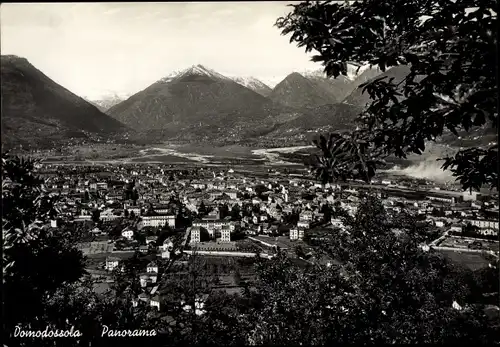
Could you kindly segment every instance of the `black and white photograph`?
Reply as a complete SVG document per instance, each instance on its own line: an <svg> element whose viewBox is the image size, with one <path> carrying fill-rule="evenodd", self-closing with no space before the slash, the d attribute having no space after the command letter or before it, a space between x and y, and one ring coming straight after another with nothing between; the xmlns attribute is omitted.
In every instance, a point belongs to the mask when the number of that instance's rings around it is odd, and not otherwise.
<svg viewBox="0 0 500 347"><path fill-rule="evenodd" d="M498 1L492 0L345 0L341 1L298 1L1 3L0 8L3 304L3 347L56 346L340 345L417 344L500 345L500 320L498 111L499 107Z"/></svg>

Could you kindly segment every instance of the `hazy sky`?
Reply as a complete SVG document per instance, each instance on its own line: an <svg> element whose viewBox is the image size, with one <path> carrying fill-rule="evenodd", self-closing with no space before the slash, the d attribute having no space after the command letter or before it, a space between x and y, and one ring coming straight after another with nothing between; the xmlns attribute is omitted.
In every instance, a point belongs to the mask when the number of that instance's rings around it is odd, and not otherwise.
<svg viewBox="0 0 500 347"><path fill-rule="evenodd" d="M224 2L192 3L127 3L1 4L1 53L23 56L49 77L78 95L96 98L109 93L134 93L176 70L180 70L195 64L202 64L223 74L245 76L254 76L270 84L277 82L291 72L320 68L319 64L313 64L303 49L289 43L289 37L281 36L279 30L273 26L277 18L290 11L285 2Z"/></svg>

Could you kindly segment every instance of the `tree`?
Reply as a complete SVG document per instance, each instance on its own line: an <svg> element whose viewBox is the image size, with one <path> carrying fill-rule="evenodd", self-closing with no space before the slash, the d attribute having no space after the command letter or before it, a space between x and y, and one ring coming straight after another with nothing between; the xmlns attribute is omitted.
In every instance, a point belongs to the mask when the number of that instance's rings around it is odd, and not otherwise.
<svg viewBox="0 0 500 347"><path fill-rule="evenodd" d="M141 232L134 232L134 238L138 243L138 245L145 245L146 243L146 234Z"/></svg>
<svg viewBox="0 0 500 347"><path fill-rule="evenodd" d="M118 268L113 271L113 276L114 280L113 284L113 288L116 292L116 296L119 297L129 288L133 294L137 296L141 293L141 288L139 279L138 274L144 271L149 261L143 257L142 258L140 253L137 250L132 257L121 262ZM120 270L123 266L123 271Z"/></svg>
<svg viewBox="0 0 500 347"><path fill-rule="evenodd" d="M262 198L263 193L264 193L269 190L268 189L265 185L259 184L255 186L255 191L258 197L261 198Z"/></svg>
<svg viewBox="0 0 500 347"><path fill-rule="evenodd" d="M363 201L354 219L345 232L330 235L329 240L323 243L323 251L340 261L340 266L331 267L316 265L302 268L291 262L284 253L279 252L277 257L271 261L260 260L257 267L256 298L254 309L249 315L248 320L254 322L250 330L250 336L255 343L299 344L307 341L313 344L354 343L448 343L458 341L479 341L491 343L498 340L498 328L489 324L483 312L471 300L470 272L450 263L441 254L420 247L420 232L410 223L400 223L401 234L394 232L383 207L375 197L367 196ZM455 309L452 305L455 300L462 306L462 310Z"/></svg>
<svg viewBox="0 0 500 347"><path fill-rule="evenodd" d="M92 216L91 214L92 220L95 224L96 223L100 220L100 210L96 208L92 210Z"/></svg>
<svg viewBox="0 0 500 347"><path fill-rule="evenodd" d="M37 161L2 154L2 193L3 223L2 227L3 237L3 296L2 301L4 309L4 338L8 344L16 325L33 329L44 329L49 324L52 328L56 322L56 317L49 314L48 301L57 291L78 281L84 273L84 259L81 252L75 248L69 230L65 228L48 228L47 223L57 215L58 211L55 206L58 197L45 191L42 185L43 181L34 172Z"/></svg>
<svg viewBox="0 0 500 347"><path fill-rule="evenodd" d="M347 3L331 2L306 2L292 6L293 10L286 16L278 19L276 23L283 35L291 34L290 40L307 51L316 51L313 61L322 63L327 76L335 78L347 74L347 62L368 63L379 67L383 71L398 65L408 66L409 73L398 82L383 76L361 86L373 101L359 116L357 130L346 133L337 133L321 138L316 145L322 150L317 169L319 178L326 179L356 176L369 180L375 169L383 163L378 161L392 154L403 159L410 153L423 154L427 141L435 142L441 139L453 140L464 135L495 134L498 120L498 90L496 82L497 46L496 25L498 2L491 0L454 1L436 0L403 0L389 1L367 0ZM459 150L454 156L444 158L443 169L449 169L465 189L479 189L483 184L498 189L498 144L490 145L478 145Z"/></svg>
<svg viewBox="0 0 500 347"><path fill-rule="evenodd" d="M220 218L223 219L227 216L230 215L229 208L226 203L219 206L219 208Z"/></svg>
<svg viewBox="0 0 500 347"><path fill-rule="evenodd" d="M321 214L322 212L324 216L323 217L324 222L329 222L331 219L332 213L332 209L330 205L326 204L324 204L321 208Z"/></svg>
<svg viewBox="0 0 500 347"><path fill-rule="evenodd" d="M137 190L137 189L134 188L131 195L131 199L132 199L134 203L134 207L135 206L137 201L139 198L139 194Z"/></svg>
<svg viewBox="0 0 500 347"><path fill-rule="evenodd" d="M198 209L198 214L201 216L205 215L207 212L207 210L205 205L203 201L200 204L199 208Z"/></svg>
<svg viewBox="0 0 500 347"><path fill-rule="evenodd" d="M241 210L238 204L236 204L232 207L231 212L231 219L234 221L240 220L240 216Z"/></svg>

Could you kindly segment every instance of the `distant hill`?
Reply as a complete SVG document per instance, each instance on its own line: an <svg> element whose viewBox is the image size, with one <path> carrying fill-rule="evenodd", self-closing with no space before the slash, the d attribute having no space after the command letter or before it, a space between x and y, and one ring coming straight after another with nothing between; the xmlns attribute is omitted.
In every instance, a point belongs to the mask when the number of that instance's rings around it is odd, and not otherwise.
<svg viewBox="0 0 500 347"><path fill-rule="evenodd" d="M339 130L349 130L353 129L355 125L354 120L360 113L362 109L346 104L329 104L301 110L298 116L294 118L276 125L271 131L264 135L266 138L277 138L295 140L300 139L304 141L309 142L311 138L318 133L324 133Z"/></svg>
<svg viewBox="0 0 500 347"><path fill-rule="evenodd" d="M459 137L456 136L447 129L445 129L442 136L436 140L438 143L453 147L462 147L466 148L472 146L487 146L492 143L496 143L498 134L495 128L489 122L481 127L474 127L468 132L461 130L458 131ZM358 86L362 84L373 80L382 77L394 78L394 84L401 81L410 73L410 68L404 65L400 65L389 69L383 73L377 68L364 71L356 80ZM357 88L348 97L344 99L343 103L361 109L372 102L367 92L362 94L362 88ZM417 81L423 78L422 76L417 76Z"/></svg>
<svg viewBox="0 0 500 347"><path fill-rule="evenodd" d="M270 87L258 79L253 77L232 77L233 80L239 84L244 86L254 91L263 96L267 97L271 94L272 90Z"/></svg>
<svg viewBox="0 0 500 347"><path fill-rule="evenodd" d="M269 98L275 102L291 107L299 108L308 107L314 107L338 102L334 92L333 92L324 86L329 84L307 78L298 72L294 72L289 75L282 81L276 85L269 96Z"/></svg>
<svg viewBox="0 0 500 347"><path fill-rule="evenodd" d="M410 68L407 66L401 65L399 66L393 67L383 73L376 68L366 70L357 78L355 82L356 86L354 87L352 92L343 100L343 103L349 104L354 106L363 108L372 101L367 93L362 93L363 88L357 88L362 84L381 77L395 78L394 82L397 83L401 81L410 72Z"/></svg>
<svg viewBox="0 0 500 347"><path fill-rule="evenodd" d="M340 102L352 92L355 88L354 79L349 78L349 76L345 76L341 75L336 78L331 78L327 77L322 68L320 70L309 72L303 73L303 76L310 80L318 87L328 92L331 96L333 101Z"/></svg>
<svg viewBox="0 0 500 347"><path fill-rule="evenodd" d="M281 82L277 84L270 95L270 98L276 102L281 102L282 104L294 107L315 107L330 104L340 103L351 94L358 86L379 75L382 72L376 68L371 68L353 64L348 64L347 75L340 75L336 78L326 76L323 68L313 71L305 71L301 73L295 72L289 75Z"/></svg>
<svg viewBox="0 0 500 347"><path fill-rule="evenodd" d="M2 144L6 147L21 145L42 146L69 140L73 138L85 139L94 136L106 136L116 134L128 130L123 124L101 112L94 106L56 83L34 67L24 58L9 55L1 57L1 91L2 103L1 107L2 121Z"/></svg>
<svg viewBox="0 0 500 347"><path fill-rule="evenodd" d="M309 130L314 130L319 128L328 127L335 130L350 129L354 127L354 118L356 118L362 110L359 108L344 104L327 104L303 111L304 113L300 116L281 125L287 128L291 128L295 127L300 129Z"/></svg>

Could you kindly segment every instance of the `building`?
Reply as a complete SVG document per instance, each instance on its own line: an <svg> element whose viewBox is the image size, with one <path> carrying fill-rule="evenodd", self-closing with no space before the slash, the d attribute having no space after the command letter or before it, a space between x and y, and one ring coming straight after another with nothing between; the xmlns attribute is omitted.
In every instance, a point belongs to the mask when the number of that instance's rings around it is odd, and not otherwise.
<svg viewBox="0 0 500 347"><path fill-rule="evenodd" d="M158 264L154 261L152 262L150 262L147 266L147 273L156 273L156 275L159 271Z"/></svg>
<svg viewBox="0 0 500 347"><path fill-rule="evenodd" d="M444 227L444 221L440 220L435 220L435 226L438 227Z"/></svg>
<svg viewBox="0 0 500 347"><path fill-rule="evenodd" d="M462 196L464 201L475 201L479 199L477 198L481 196L481 194L477 192L465 191Z"/></svg>
<svg viewBox="0 0 500 347"><path fill-rule="evenodd" d="M154 215L152 216L143 216L141 217L142 219L140 223L140 228L149 227L162 227L166 225L170 227L175 228L175 216L173 215Z"/></svg>
<svg viewBox="0 0 500 347"><path fill-rule="evenodd" d="M229 227L231 231L233 231L235 227L234 226L229 220L222 219L212 219L204 218L206 219L198 220L194 221L192 225L193 227L197 227L206 229L209 233L211 238L215 238L215 231L219 231L224 227Z"/></svg>
<svg viewBox="0 0 500 347"><path fill-rule="evenodd" d="M221 242L227 243L231 242L231 230L228 228L230 227L225 227L221 229Z"/></svg>
<svg viewBox="0 0 500 347"><path fill-rule="evenodd" d="M427 196L427 199L433 201L437 201L443 203L447 203L452 204L456 203L456 199L455 197L441 196Z"/></svg>
<svg viewBox="0 0 500 347"><path fill-rule="evenodd" d="M215 208L215 209L211 211L208 215L209 218L218 219L220 219L220 212L218 208Z"/></svg>
<svg viewBox="0 0 500 347"><path fill-rule="evenodd" d="M81 215L74 217L74 221L77 222L82 222L91 221L92 217L89 215Z"/></svg>
<svg viewBox="0 0 500 347"><path fill-rule="evenodd" d="M499 225L499 221L497 220L487 220L473 219L464 220L465 225L466 224L470 224L475 227L479 228L478 233L481 235L487 236L494 235L498 235Z"/></svg>
<svg viewBox="0 0 500 347"><path fill-rule="evenodd" d="M297 226L299 228L309 229L310 225L311 224L307 221L298 221Z"/></svg>
<svg viewBox="0 0 500 347"><path fill-rule="evenodd" d="M223 192L217 191L213 191L209 193L210 199L216 199L222 196L223 194Z"/></svg>
<svg viewBox="0 0 500 347"><path fill-rule="evenodd" d="M154 295L150 300L150 306L152 307L156 307L159 311L160 309L160 302L161 300L159 295Z"/></svg>
<svg viewBox="0 0 500 347"><path fill-rule="evenodd" d="M302 240L304 236L304 229L298 228L294 228L290 230L290 240Z"/></svg>
<svg viewBox="0 0 500 347"><path fill-rule="evenodd" d="M96 189L101 190L106 190L108 189L108 185L107 182L100 182L96 184Z"/></svg>
<svg viewBox="0 0 500 347"><path fill-rule="evenodd" d="M312 221L313 219L313 213L310 211L305 211L301 213L299 218L300 218L301 221Z"/></svg>
<svg viewBox="0 0 500 347"><path fill-rule="evenodd" d="M140 216L141 214L141 209L138 207L128 207L127 209L129 213L129 214L133 212L135 216Z"/></svg>
<svg viewBox="0 0 500 347"><path fill-rule="evenodd" d="M201 227L199 226L192 226L190 234L191 234L191 238L190 242L191 244L198 243L201 241Z"/></svg>
<svg viewBox="0 0 500 347"><path fill-rule="evenodd" d="M499 221L497 220L481 220L477 219L475 220L469 219L464 221L466 222L464 223L469 223L474 226L476 226L479 228L490 228L496 230L500 229L499 228Z"/></svg>
<svg viewBox="0 0 500 347"><path fill-rule="evenodd" d="M113 271L118 265L120 261L120 258L114 257L107 257L106 260L105 269L109 271Z"/></svg>
<svg viewBox="0 0 500 347"><path fill-rule="evenodd" d="M125 228L122 232L122 234L121 232L122 237L129 239L127 240L132 240L133 238L134 233L131 229Z"/></svg>
<svg viewBox="0 0 500 347"><path fill-rule="evenodd" d="M168 215L170 212L170 208L167 206L162 205L158 205L153 207L154 212L159 213L157 214L161 214Z"/></svg>
<svg viewBox="0 0 500 347"><path fill-rule="evenodd" d="M237 191L230 190L223 192L232 199L236 199L237 197Z"/></svg>
<svg viewBox="0 0 500 347"><path fill-rule="evenodd" d="M140 281L141 288L142 287L146 287L148 283L149 277L147 274L144 274L139 277Z"/></svg>

